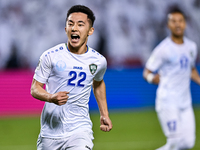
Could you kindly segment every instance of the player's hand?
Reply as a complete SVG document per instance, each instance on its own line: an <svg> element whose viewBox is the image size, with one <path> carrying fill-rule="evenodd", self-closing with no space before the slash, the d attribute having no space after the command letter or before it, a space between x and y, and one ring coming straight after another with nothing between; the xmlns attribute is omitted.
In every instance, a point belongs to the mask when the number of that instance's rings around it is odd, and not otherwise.
<svg viewBox="0 0 200 150"><path fill-rule="evenodd" d="M56 93L51 95L49 99L49 102L52 103L59 105L63 105L66 104L67 101L69 97L67 94L69 94L69 92L63 91Z"/></svg>
<svg viewBox="0 0 200 150"><path fill-rule="evenodd" d="M153 82L155 84L159 84L160 80L160 78L159 74L155 74Z"/></svg>
<svg viewBox="0 0 200 150"><path fill-rule="evenodd" d="M105 117L101 116L100 119L100 124L101 122L100 129L105 132L109 132L112 128L113 126L111 121L109 117Z"/></svg>

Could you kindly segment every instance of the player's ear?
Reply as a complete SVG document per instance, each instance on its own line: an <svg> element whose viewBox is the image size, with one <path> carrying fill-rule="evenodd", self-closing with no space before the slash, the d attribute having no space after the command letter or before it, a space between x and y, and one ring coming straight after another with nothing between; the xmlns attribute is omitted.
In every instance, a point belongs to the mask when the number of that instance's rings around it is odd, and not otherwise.
<svg viewBox="0 0 200 150"><path fill-rule="evenodd" d="M65 32L67 35L67 28L65 26Z"/></svg>
<svg viewBox="0 0 200 150"><path fill-rule="evenodd" d="M185 23L185 25L184 29L186 29L187 25L187 23Z"/></svg>
<svg viewBox="0 0 200 150"><path fill-rule="evenodd" d="M167 28L170 29L170 21L172 17L171 13L170 15L169 13L167 16Z"/></svg>
<svg viewBox="0 0 200 150"><path fill-rule="evenodd" d="M88 36L93 34L94 30L94 28L92 27L89 29Z"/></svg>
<svg viewBox="0 0 200 150"><path fill-rule="evenodd" d="M171 30L169 19L167 23L167 28Z"/></svg>
<svg viewBox="0 0 200 150"><path fill-rule="evenodd" d="M170 29L169 24L168 22L167 24L167 28Z"/></svg>

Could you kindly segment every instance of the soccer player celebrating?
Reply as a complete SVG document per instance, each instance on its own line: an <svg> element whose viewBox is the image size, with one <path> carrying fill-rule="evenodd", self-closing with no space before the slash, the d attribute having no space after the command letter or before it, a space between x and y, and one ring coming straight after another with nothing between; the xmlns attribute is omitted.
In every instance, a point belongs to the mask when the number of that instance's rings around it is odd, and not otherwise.
<svg viewBox="0 0 200 150"><path fill-rule="evenodd" d="M159 84L157 91L156 100L156 109L160 123L162 127L164 133L167 138L166 144L162 147L156 150L183 150L189 149L193 147L195 143L195 121L191 98L190 87L190 79L200 85L200 77L195 67L195 61L197 54L197 47L195 43L184 36L184 32L186 25L186 18L183 12L177 8L173 8L168 15L168 27L171 32L171 36L166 38L155 48L148 61L144 70L143 75L146 80L150 83Z"/></svg>
<svg viewBox="0 0 200 150"><path fill-rule="evenodd" d="M68 10L65 30L68 37L68 42L60 44L46 51L41 55L39 63L35 71L31 87L31 95L35 98L45 102L41 117L41 130L38 138L37 145L37 150L59 150L63 149L76 150L92 150L93 146L93 141L92 123L90 119L88 103L92 85L94 94L97 101L100 113L100 123L101 121L100 129L106 132L112 130L112 123L109 117L107 106L105 83L104 82L103 77L107 67L106 59L96 51L89 47L87 45L88 36L92 35L94 31L93 25L95 18L94 14L88 7L81 5L75 5ZM44 84L46 84L46 90L43 89Z"/></svg>

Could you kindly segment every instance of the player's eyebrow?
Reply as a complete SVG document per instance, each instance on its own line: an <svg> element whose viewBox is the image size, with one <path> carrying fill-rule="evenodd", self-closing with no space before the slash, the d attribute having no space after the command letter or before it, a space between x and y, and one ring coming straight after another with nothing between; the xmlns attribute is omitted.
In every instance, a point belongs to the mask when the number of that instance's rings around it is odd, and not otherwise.
<svg viewBox="0 0 200 150"><path fill-rule="evenodd" d="M78 23L82 23L85 24L85 22L83 21L78 21ZM70 22L74 23L74 21L70 20L67 21Z"/></svg>
<svg viewBox="0 0 200 150"><path fill-rule="evenodd" d="M83 21L78 21L78 23L82 23L85 24L85 22Z"/></svg>

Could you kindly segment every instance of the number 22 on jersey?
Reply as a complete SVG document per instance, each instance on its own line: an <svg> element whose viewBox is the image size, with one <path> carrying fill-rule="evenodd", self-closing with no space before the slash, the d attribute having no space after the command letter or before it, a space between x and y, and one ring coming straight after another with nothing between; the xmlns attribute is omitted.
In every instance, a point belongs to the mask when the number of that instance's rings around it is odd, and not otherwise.
<svg viewBox="0 0 200 150"><path fill-rule="evenodd" d="M85 81L86 77L86 73L84 72L82 72L78 73L74 71L70 71L69 74L70 78L71 77L68 81L68 85L73 86L84 87L84 84L81 82ZM77 78L78 80L78 81L76 84L75 81Z"/></svg>

